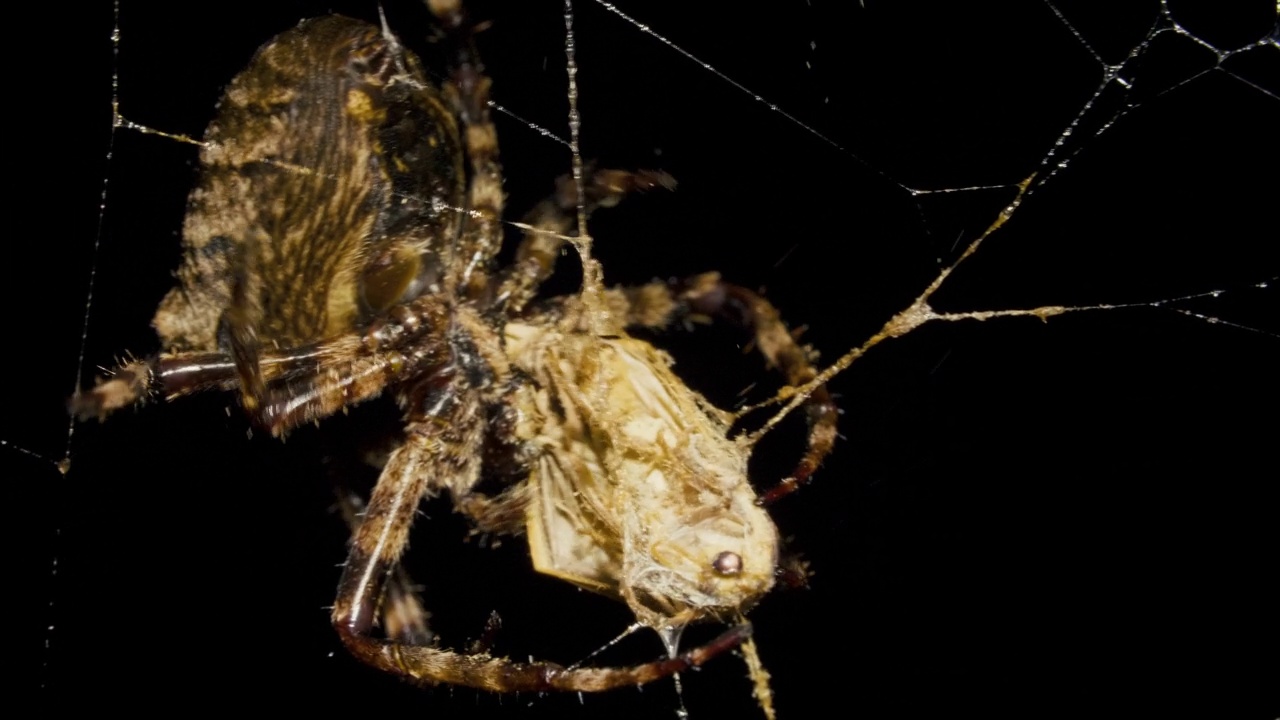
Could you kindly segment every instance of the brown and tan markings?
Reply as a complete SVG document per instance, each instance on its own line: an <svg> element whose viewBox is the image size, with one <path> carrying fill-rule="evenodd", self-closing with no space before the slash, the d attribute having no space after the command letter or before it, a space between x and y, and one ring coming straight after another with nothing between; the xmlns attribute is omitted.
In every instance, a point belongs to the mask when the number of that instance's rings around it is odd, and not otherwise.
<svg viewBox="0 0 1280 720"><path fill-rule="evenodd" d="M806 481L832 447L837 412L821 387L807 399L809 447L792 477L758 497L746 474L751 445L730 435L735 416L712 405L675 375L669 355L627 333L632 327L659 328L694 318L722 318L748 329L763 357L795 387L815 379L811 359L766 300L713 274L613 290L587 285L581 295L538 301L536 295L577 224L578 192L567 180L526 217L529 228L511 266L498 267L504 197L485 78L461 5L443 0L429 5L444 29L453 66L439 88L428 81L417 58L378 27L337 15L309 20L269 41L230 84L203 143L201 179L189 198L177 286L164 298L153 320L163 352L124 364L72 402L81 417L98 417L157 396L169 401L208 389L236 393L254 423L277 436L387 393L403 408L404 431L366 504L349 496L342 503L354 532L331 617L335 629L354 656L387 672L422 683L449 683L497 691L594 691L646 683L696 666L750 638L746 612L773 588L779 572L779 535L764 505ZM400 563L420 501L443 491L485 533L526 534L536 569L627 603L640 624L658 630L671 650L669 658L631 667L569 667L438 647ZM585 212L615 204L626 193L673 185L663 172L598 170L585 179ZM731 623L719 637L694 650L677 651L681 629L702 620Z"/></svg>

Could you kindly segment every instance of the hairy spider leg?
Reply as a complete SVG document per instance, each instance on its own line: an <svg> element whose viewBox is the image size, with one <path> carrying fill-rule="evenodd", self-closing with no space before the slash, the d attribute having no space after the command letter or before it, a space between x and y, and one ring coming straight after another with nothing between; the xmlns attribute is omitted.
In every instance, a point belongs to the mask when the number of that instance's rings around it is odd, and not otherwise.
<svg viewBox="0 0 1280 720"><path fill-rule="evenodd" d="M398 565L390 572L381 606L378 610L383 631L388 638L398 643L412 645L432 645L436 636L430 629L428 620L430 616L418 595L417 586L402 565ZM336 487L337 509L354 537L366 512L366 504L358 493L342 487ZM342 483L344 478L335 478L335 483Z"/></svg>
<svg viewBox="0 0 1280 720"><path fill-rule="evenodd" d="M474 43L475 27L470 23L460 0L429 0L427 5L445 31L449 50L452 54L450 71L441 89L444 98L460 121L465 154L470 166L470 176L462 228L453 250L459 261L450 266L460 268L460 276L446 278L446 290L474 299L479 298L487 288L489 266L501 247L503 238L502 222L504 199L497 133L492 121L489 106L490 78L486 76Z"/></svg>
<svg viewBox="0 0 1280 720"><path fill-rule="evenodd" d="M672 284L673 294L679 299L681 309L687 312L726 319L753 332L756 345L770 367L781 371L790 387L800 387L812 381L817 375L812 352L797 342L796 335L788 330L778 310L766 299L754 291L723 281L718 273L705 273ZM767 505L795 491L807 482L833 448L837 435L838 409L824 384L810 394L804 404L808 426L807 449L792 473L763 494L758 502Z"/></svg>
<svg viewBox="0 0 1280 720"><path fill-rule="evenodd" d="M711 272L667 282L656 282L634 287L611 289L607 294L607 303L623 311L627 327L661 329L691 317L710 317L728 321L752 333L755 345L764 357L768 366L781 372L789 386L798 387L810 382L817 374L811 351L797 341L795 334L788 330L778 310L766 299L754 291L722 280L719 273ZM809 426L806 451L791 474L763 493L758 502L767 505L795 491L807 482L833 448L837 436L838 410L825 385L817 388L805 401L806 418Z"/></svg>
<svg viewBox="0 0 1280 720"><path fill-rule="evenodd" d="M535 206L525 217L526 231L513 263L502 274L497 297L497 305L511 312L521 312L534 297L540 284L552 274L564 244L568 241L568 233L577 225L577 188L571 176L565 175L557 179L555 192ZM609 169L590 170L584 187L585 213L589 216L595 209L615 206L626 194L660 187L670 190L675 189L676 181L665 172L648 170L632 171Z"/></svg>
<svg viewBox="0 0 1280 720"><path fill-rule="evenodd" d="M449 326L449 308L436 296L425 296L391 310L387 319L376 322L363 331L289 349L262 353L258 363L265 387L260 403L248 414L261 427L278 436L304 423L319 420L341 410L377 396L391 383L426 372L447 362L445 334ZM235 356L217 352L169 353L121 365L104 381L72 398L71 410L81 418L102 417L117 409L143 401L155 393L170 401L194 393L211 390L238 391L242 378Z"/></svg>

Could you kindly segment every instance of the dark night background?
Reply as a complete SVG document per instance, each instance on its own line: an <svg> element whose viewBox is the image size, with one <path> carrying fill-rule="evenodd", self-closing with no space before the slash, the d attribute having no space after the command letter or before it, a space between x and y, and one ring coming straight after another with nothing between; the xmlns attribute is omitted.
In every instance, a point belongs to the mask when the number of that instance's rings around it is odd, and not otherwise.
<svg viewBox="0 0 1280 720"><path fill-rule="evenodd" d="M946 311L1138 302L1223 288L1225 294L1176 306L1266 331L1254 333L1156 308L929 327L877 349L836 380L844 438L811 487L775 508L779 528L815 570L811 589L771 593L751 615L781 719L840 709L863 719L982 713L986 717L1089 715L1274 717L1280 707L1276 597L1277 291L1250 288L1280 273L1275 227L1280 56L1274 45L1237 58L1173 91L1160 91L1213 65L1209 52L1169 33L1126 76L1134 93L1106 92L1067 147L1084 149L954 276L934 303ZM676 193L635 198L593 220L592 233L611 284L714 270L766 294L830 361L860 342L909 301L1012 197L1009 188L911 197L905 190L1012 184L1029 174L1102 80L1102 68L1043 3L812 2L747 12L740 3L620 2L621 9L844 147L836 150L590 1L577 3L585 157L609 166L665 168L681 182ZM286 444L246 435L247 424L228 398L210 396L77 427L68 476L39 460L0 447L0 466L15 497L20 611L15 653L41 662L49 702L158 710L321 707L438 717L672 717L677 705L669 683L593 697L500 697L463 689L416 690L348 660L320 607L330 604L345 546L320 461L342 454L341 432L297 431ZM25 67L21 124L10 141L42 153L11 212L42 206L37 229L12 238L4 302L11 312L4 375L19 391L6 405L0 439L60 459L102 180L110 178L83 382L122 351L155 351L149 320L177 262L185 190L194 182L193 147L121 130L108 162L111 8L104 2L66 31L56 14L24 20L52 49ZM490 610L503 616L498 652L574 663L631 622L625 606L531 573L521 539L481 548L443 500L426 505L408 560L447 645L477 637ZM220 3L187 9L122 2L119 101L127 118L156 128L200 136L223 86L273 34L329 9L376 19L373 3ZM526 120L566 135L561 3L473 3L474 18L493 22L479 40L498 102ZM691 382L724 406L755 380L760 398L772 379L732 327L659 334ZM567 149L501 114L497 116L513 220L570 167ZM1119 63L1157 17L1156 2L1056 4L1106 62ZM1187 31L1222 49L1243 46L1274 30L1275 4L1255 0L1224 16L1209 3L1169 3ZM757 717L741 661L727 656L684 679L691 717ZM788 472L798 433L791 427L761 447L752 465L761 486ZM387 15L404 40L430 58L430 21L417 3L388 2ZM603 657L613 664L656 658L657 639L644 632ZM1093 128L1130 100L1141 105L1099 138ZM367 412L333 423L338 431L364 424ZM572 260L557 289L575 287ZM686 645L717 631L692 628Z"/></svg>

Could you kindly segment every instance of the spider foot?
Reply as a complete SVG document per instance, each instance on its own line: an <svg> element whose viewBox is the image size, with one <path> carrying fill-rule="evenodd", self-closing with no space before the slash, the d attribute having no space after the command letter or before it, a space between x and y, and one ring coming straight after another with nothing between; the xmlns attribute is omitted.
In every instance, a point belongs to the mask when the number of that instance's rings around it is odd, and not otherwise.
<svg viewBox="0 0 1280 720"><path fill-rule="evenodd" d="M650 191L659 188L674 191L677 185L676 179L664 171L643 169L634 171L614 169L598 169L588 166L583 188L587 212L600 208L614 207L629 193ZM576 208L578 201L577 186L572 176L566 174L557 178L554 199L559 208L566 211Z"/></svg>
<svg viewBox="0 0 1280 720"><path fill-rule="evenodd" d="M566 667L555 663L536 661L522 663L486 654L466 654L430 647L405 645L369 637L338 620L335 625L343 642L353 655L368 665L424 685L448 684L459 685L495 692L544 692L548 691L597 692L647 684L701 666L713 658L746 642L752 634L752 626L748 623L733 626L708 643L670 658L628 667Z"/></svg>
<svg viewBox="0 0 1280 720"><path fill-rule="evenodd" d="M151 392L155 373L151 361L130 361L119 366L106 377L100 379L94 387L86 391L78 391L68 400L68 411L79 420L86 420L94 418L102 422L112 412L119 409L144 402Z"/></svg>

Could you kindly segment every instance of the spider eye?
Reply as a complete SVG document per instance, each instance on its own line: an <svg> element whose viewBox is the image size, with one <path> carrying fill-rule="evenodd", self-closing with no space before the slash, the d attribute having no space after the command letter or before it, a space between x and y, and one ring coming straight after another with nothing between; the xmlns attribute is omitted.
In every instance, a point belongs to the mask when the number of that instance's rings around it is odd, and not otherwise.
<svg viewBox="0 0 1280 720"><path fill-rule="evenodd" d="M733 576L739 574L742 570L742 559L738 554L730 551L725 551L718 554L714 559L712 563L712 567L715 572L724 576Z"/></svg>

